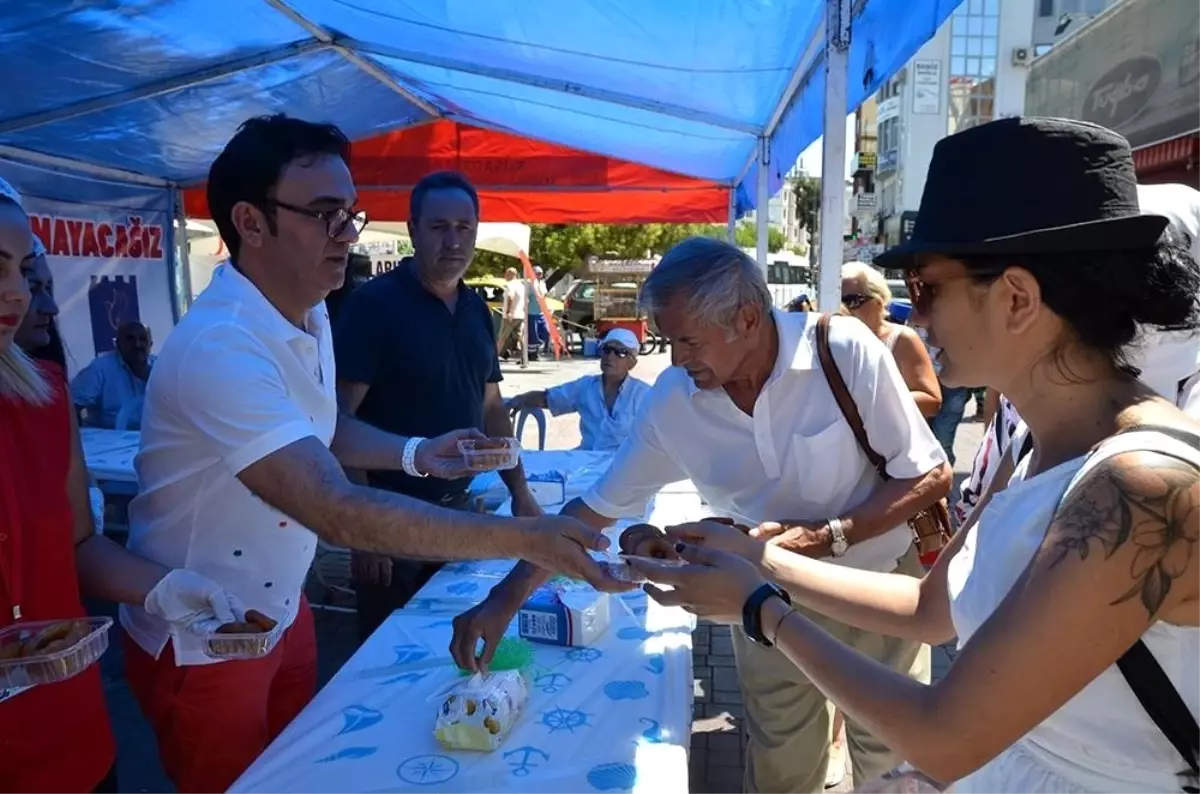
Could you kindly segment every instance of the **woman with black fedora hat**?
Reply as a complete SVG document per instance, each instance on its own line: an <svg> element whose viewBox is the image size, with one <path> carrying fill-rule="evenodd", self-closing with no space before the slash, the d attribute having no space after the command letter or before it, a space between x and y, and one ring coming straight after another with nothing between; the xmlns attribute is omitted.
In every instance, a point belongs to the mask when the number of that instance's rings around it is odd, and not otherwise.
<svg viewBox="0 0 1200 794"><path fill-rule="evenodd" d="M1027 424L1034 443L1009 483L947 547L924 580L847 569L786 553L713 523L671 529L689 566L674 568L637 561L634 567L674 590L647 586L654 598L726 622L747 622L778 647L840 707L931 778L961 791L1196 791L1200 695L1200 426L1138 380L1124 353L1140 327L1200 328L1200 267L1166 230L1166 217L1140 214L1130 148L1124 138L1099 126L1056 119L1021 118L974 127L941 141L935 149L913 238L876 260L884 267L905 269L917 318L941 350L942 379L950 385L988 385L1009 397ZM945 677L928 686L881 668L817 629L793 604L869 630L940 644L957 637L959 652Z"/></svg>

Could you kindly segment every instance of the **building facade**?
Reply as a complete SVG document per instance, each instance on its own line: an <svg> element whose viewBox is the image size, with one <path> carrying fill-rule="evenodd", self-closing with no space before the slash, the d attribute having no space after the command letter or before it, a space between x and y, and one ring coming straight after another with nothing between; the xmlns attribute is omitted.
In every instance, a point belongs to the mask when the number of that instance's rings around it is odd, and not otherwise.
<svg viewBox="0 0 1200 794"><path fill-rule="evenodd" d="M876 95L877 156L873 180L876 197L876 242L886 247L899 244L911 234L935 144L948 134L995 119L1023 114L1025 98L1025 85L1034 50L1035 12L1041 0L964 0L950 18L918 52ZM1072 0L1054 0L1064 4Z"/></svg>

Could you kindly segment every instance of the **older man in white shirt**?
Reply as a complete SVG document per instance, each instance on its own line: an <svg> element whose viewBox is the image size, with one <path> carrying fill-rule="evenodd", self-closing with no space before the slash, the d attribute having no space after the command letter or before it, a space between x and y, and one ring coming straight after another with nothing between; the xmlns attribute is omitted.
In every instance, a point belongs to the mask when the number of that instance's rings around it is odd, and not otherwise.
<svg viewBox="0 0 1200 794"><path fill-rule="evenodd" d="M665 255L643 287L643 300L671 342L674 367L660 376L611 468L592 490L563 510L598 528L620 517L642 515L654 493L667 483L689 478L715 512L755 528L755 535L786 550L867 570L921 574L907 520L948 493L952 477L940 447L914 403L887 348L859 322L835 316L830 324L829 349L861 414L869 440L893 479L884 483L854 439L820 366L816 338L818 315L775 312L760 267L740 250L719 241L693 237ZM831 737L827 700L783 655L736 630L734 640L749 729L745 787L749 791L822 791ZM523 563L481 605L458 617L452 650L460 664L475 665L472 650L481 636L489 653L523 599L547 574ZM893 669L927 682L929 649L918 643L863 631L813 615L827 631ZM846 719L855 779L870 779L886 770L897 759L862 726Z"/></svg>
<svg viewBox="0 0 1200 794"><path fill-rule="evenodd" d="M147 391L141 450L135 462L141 491L130 507L130 549L163 565L193 570L219 584L247 607L278 621L278 644L261 657L227 662L209 655L200 636L175 630L148 604L122 607L127 679L156 733L164 767L179 791L225 791L312 697L317 682L313 618L301 592L319 537L333 544L397 556L438 560L520 557L587 579L602 589L620 589L584 550L607 545L597 532L566 518L509 519L444 510L410 498L353 484L342 468L401 469L413 477L462 475L464 466L456 441L479 431L456 431L435 439L399 438L337 412L334 362L324 297L344 279L349 246L366 224L347 165L350 145L339 129L280 116L253 119L244 124L212 166L207 189L209 207L231 256L164 344Z"/></svg>
<svg viewBox="0 0 1200 794"><path fill-rule="evenodd" d="M624 328L614 328L605 335L600 344L601 374L587 376L544 390L528 392L511 399L508 406L515 409L534 408L549 409L554 416L578 412L581 437L579 449L591 451L616 451L629 433L651 386L630 374L637 362L639 343L633 332Z"/></svg>

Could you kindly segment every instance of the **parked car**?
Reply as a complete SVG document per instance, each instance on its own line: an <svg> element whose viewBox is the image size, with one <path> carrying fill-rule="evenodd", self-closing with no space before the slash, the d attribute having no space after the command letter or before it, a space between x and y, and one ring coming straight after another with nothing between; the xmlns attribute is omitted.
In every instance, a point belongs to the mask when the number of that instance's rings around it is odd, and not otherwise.
<svg viewBox="0 0 1200 794"><path fill-rule="evenodd" d="M501 312L503 308L503 301L504 291L507 283L505 279L493 275L465 280L465 285L475 291L488 305L495 312ZM548 296L544 299L552 315L560 315L564 309L563 302Z"/></svg>

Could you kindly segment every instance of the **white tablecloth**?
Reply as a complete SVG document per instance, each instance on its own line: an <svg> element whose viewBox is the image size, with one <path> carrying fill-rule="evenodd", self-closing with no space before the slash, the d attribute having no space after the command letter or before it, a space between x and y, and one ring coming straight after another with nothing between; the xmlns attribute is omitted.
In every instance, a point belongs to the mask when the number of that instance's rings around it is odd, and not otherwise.
<svg viewBox="0 0 1200 794"><path fill-rule="evenodd" d="M138 451L140 442L140 433L136 431L124 431L85 427L80 430L86 465L89 471L96 480L136 484L137 480L134 465L134 459Z"/></svg>
<svg viewBox="0 0 1200 794"><path fill-rule="evenodd" d="M394 613L230 790L240 792L433 792L569 792L616 791L687 792L692 695L691 616L679 609L663 609L638 590L612 599L612 625L594 646L578 650L536 645L535 665L527 674L531 693L517 726L497 751L488 753L443 750L433 736L434 717L446 687L458 678L447 655L453 616L482 599L511 566L510 560L451 564L437 574L405 609ZM698 499L688 483L664 488L646 516L660 525L690 520L702 512ZM536 458L527 454L527 469L534 470ZM609 532L615 538L624 522Z"/></svg>

